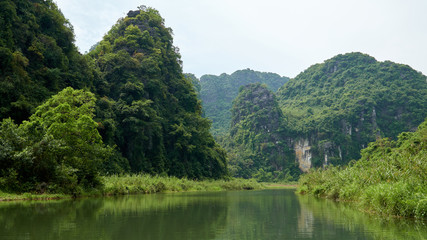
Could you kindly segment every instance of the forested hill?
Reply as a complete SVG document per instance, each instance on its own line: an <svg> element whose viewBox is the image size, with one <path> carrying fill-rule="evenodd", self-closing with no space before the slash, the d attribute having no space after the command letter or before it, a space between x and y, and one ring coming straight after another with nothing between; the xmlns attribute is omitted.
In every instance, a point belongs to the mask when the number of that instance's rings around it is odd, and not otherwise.
<svg viewBox="0 0 427 240"><path fill-rule="evenodd" d="M215 143L209 131L210 121L201 116L202 107L191 82L183 76L178 49L173 46L172 30L164 26L164 20L156 10L142 6L120 19L88 55L80 55L73 42L74 33L70 24L51 0L43 1L6 0L0 2L0 105L0 191L42 191L77 193L83 188L99 187L100 174L144 173L185 177L193 179L218 178L227 175L226 152Z"/></svg>
<svg viewBox="0 0 427 240"><path fill-rule="evenodd" d="M342 164L354 159L360 159L360 150L378 138L387 137L396 138L400 132L413 131L425 119L427 112L427 87L426 76L406 65L398 64L388 61L382 62L376 61L373 57L360 53L349 53L343 55L339 55L320 64L315 64L284 85L277 93L279 104L288 120L296 139L304 140L311 153L307 158L312 156L311 160L314 166L320 166L326 162L336 164Z"/></svg>
<svg viewBox="0 0 427 240"><path fill-rule="evenodd" d="M104 97L99 100L97 116L103 127L101 132L105 142L118 145L121 153L129 162L132 171L172 175L182 177L198 178L209 177L217 178L223 176L226 172L226 162L225 153L215 142L209 131L210 124L208 120L201 117L201 106L191 83L184 76L182 72L180 56L177 48L173 47L172 30L164 26L164 20L155 9L142 7L138 10L130 12L114 26L94 50L88 54L95 59L96 67L103 79L102 84L96 85L97 93Z"/></svg>
<svg viewBox="0 0 427 240"><path fill-rule="evenodd" d="M292 140L286 125L285 119L279 107L274 93L267 89L266 85L258 83L254 83L241 87L238 95L233 103L232 114L232 120L230 134L228 141L223 142L228 144L226 148L229 152L231 173L235 176L249 178L253 177L260 181L266 181L270 182L275 181L292 180L292 178L298 176L299 172L292 149L289 147Z"/></svg>
<svg viewBox="0 0 427 240"><path fill-rule="evenodd" d="M74 35L71 24L67 21L52 1L2 0L0 4L0 119L10 117L19 122L25 120L34 112L34 108L39 105L49 97L67 86L71 86L75 88L90 88L93 80L93 74L85 57L80 54L74 44Z"/></svg>
<svg viewBox="0 0 427 240"><path fill-rule="evenodd" d="M200 79L201 89L200 96L201 98L205 116L206 117L212 120L212 132L215 134L225 134L230 128L232 100L237 97L240 87L252 83L259 83L266 84L267 88L273 91L277 91L283 84L289 80L289 78L280 76L280 75L273 73L260 72L248 69L240 70L235 72L230 75L224 73L218 76L212 75L203 75Z"/></svg>

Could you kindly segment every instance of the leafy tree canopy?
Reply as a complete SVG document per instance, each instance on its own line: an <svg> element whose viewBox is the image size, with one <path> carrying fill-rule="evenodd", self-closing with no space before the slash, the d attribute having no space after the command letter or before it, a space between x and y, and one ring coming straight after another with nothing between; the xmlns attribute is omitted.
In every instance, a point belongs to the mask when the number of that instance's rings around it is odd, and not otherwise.
<svg viewBox="0 0 427 240"><path fill-rule="evenodd" d="M67 193L79 191L80 187L90 188L100 186L100 181L98 177L102 163L111 156L112 150L104 146L100 135L97 130L98 125L93 119L94 114L95 98L92 93L81 90L76 90L68 87L47 101L36 109L36 113L31 116L29 121L25 121L18 126L10 119L4 119L0 128L0 153L0 177L6 189L18 191L32 191L36 190L43 191L49 190L54 191L63 191Z"/></svg>

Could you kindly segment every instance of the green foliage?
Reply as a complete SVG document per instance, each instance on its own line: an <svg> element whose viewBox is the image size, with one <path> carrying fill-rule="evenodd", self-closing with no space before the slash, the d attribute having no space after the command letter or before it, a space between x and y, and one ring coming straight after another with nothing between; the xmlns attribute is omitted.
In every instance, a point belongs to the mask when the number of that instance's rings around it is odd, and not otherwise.
<svg viewBox="0 0 427 240"><path fill-rule="evenodd" d="M231 119L232 102L237 96L239 92L239 88L242 86L253 83L261 83L266 84L269 89L275 91L290 79L286 77L282 77L277 74L271 73L259 72L248 69L237 71L230 75L222 74L220 76L208 75L203 75L200 80L201 87L200 96L201 97L204 111L206 117L212 120L212 127L211 132L215 135L220 135L225 134L229 131Z"/></svg>
<svg viewBox="0 0 427 240"><path fill-rule="evenodd" d="M227 175L225 152L215 142L209 131L209 121L201 117L201 104L190 80L186 79L182 73L180 56L177 48L173 47L172 31L164 26L164 22L157 10L142 6L136 11L130 11L127 17L120 19L86 57L81 55L73 43L74 36L72 27L52 1L5 0L1 2L0 23L4 26L0 30L0 119L11 118L22 125L15 125L12 120L3 120L2 134L6 136L2 141L2 163L1 184L13 190L21 191L34 190L35 184L46 183L49 190L57 188L67 192L79 192L81 187L96 187L99 183L99 174L122 174L128 172L162 174L193 178L219 178ZM96 102L93 94L85 91L68 88L91 89L99 98ZM62 89L64 90L37 108L41 103Z"/></svg>
<svg viewBox="0 0 427 240"><path fill-rule="evenodd" d="M90 87L95 80L94 76L87 59L79 54L74 44L74 36L72 27L52 1L3 0L0 4L0 55L0 119L10 117L18 122L25 120L34 112L34 108L39 105L49 97L67 86L77 88Z"/></svg>
<svg viewBox="0 0 427 240"><path fill-rule="evenodd" d="M347 164L350 160L360 158L360 150L376 139L384 137L396 138L399 133L413 130L426 118L427 106L427 90L426 77L408 66L389 62L378 62L372 57L359 53L350 53L339 55L320 64L315 64L284 85L277 93L279 103L296 137L310 138L310 143L317 151L313 158L322 158L326 153L329 158L334 158L334 164ZM322 143L330 142L326 146Z"/></svg>
<svg viewBox="0 0 427 240"><path fill-rule="evenodd" d="M276 182L287 180L291 180L300 174L295 165L293 152L289 146L290 140L287 126L283 120L283 116L273 93L266 88L266 85L256 84L250 84L241 88L238 96L234 101L232 112L232 124L229 138L224 141L230 154L230 169L234 176L249 178L253 177L260 181Z"/></svg>
<svg viewBox="0 0 427 240"><path fill-rule="evenodd" d="M162 174L199 179L204 178L219 178L227 175L226 158L225 152L217 145L209 132L210 124L208 120L201 117L201 106L191 80L184 77L182 73L180 56L173 44L171 29L164 27L164 21L155 9L144 7L139 10L129 12L126 18L120 19L104 38L89 54L93 59L98 72L102 80L96 83L97 94L104 96L98 100L96 118L100 123L100 131L105 142L112 146L117 145L121 155L116 154L117 158L111 161L111 165L118 166L113 168L105 167L107 173L119 173L123 165L121 156L127 159L131 172L137 173Z"/></svg>
<svg viewBox="0 0 427 240"><path fill-rule="evenodd" d="M201 90L201 84L199 79L193 74L189 73L185 73L184 75L187 80L191 82L196 93L198 97L199 98L200 98Z"/></svg>
<svg viewBox="0 0 427 240"><path fill-rule="evenodd" d="M236 190L244 190L263 189L262 185L253 180L240 179L220 180L213 180L195 181L184 178L171 177L153 176L145 174L138 174L136 175L129 175L121 176L113 175L104 177L105 187L103 191L105 195L115 195L134 194L139 193L148 194L162 192L172 192L195 191L213 191Z"/></svg>
<svg viewBox="0 0 427 240"><path fill-rule="evenodd" d="M93 121L95 101L95 97L92 93L81 90L75 90L69 87L54 96L36 109L36 113L31 116L29 121L25 121L19 126L13 123L12 119L4 119L0 127L0 168L1 188L7 191L61 191L67 193L77 193L81 191L81 187L88 188L100 186L99 172L102 162L111 155L111 149L104 147L101 137L97 130L97 123Z"/></svg>
<svg viewBox="0 0 427 240"><path fill-rule="evenodd" d="M361 160L354 162L346 168L335 167L331 167L325 170L315 170L301 177L299 191L316 195L328 197L341 200L356 201L363 207L381 214L423 218L427 217L427 178L426 174L427 170L427 118L419 127L416 132L405 132L399 135L399 139L396 142L388 139L380 139L372 143L361 152L362 156Z"/></svg>

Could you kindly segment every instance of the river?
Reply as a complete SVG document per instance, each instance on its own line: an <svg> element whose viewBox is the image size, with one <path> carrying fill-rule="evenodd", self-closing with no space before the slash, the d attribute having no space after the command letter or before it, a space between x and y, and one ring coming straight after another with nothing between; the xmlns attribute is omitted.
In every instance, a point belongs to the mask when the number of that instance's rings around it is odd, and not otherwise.
<svg viewBox="0 0 427 240"><path fill-rule="evenodd" d="M211 193L202 192L142 195L39 202L0 202L0 239L116 239L120 240L133 239L160 239L164 240L179 239L191 240L216 239L330 239L423 239L427 238L427 229L425 221L380 218L361 213L345 204L295 194L293 189L275 190L215 192Z"/></svg>

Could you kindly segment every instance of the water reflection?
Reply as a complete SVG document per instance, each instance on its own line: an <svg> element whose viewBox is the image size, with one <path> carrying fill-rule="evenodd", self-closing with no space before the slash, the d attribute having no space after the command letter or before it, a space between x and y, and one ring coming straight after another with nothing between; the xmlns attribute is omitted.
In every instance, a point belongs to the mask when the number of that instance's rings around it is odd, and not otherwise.
<svg viewBox="0 0 427 240"><path fill-rule="evenodd" d="M303 206L300 206L300 211L298 217L298 234L303 238L312 238L313 234L313 231L314 219L312 211L308 210L305 205L301 205Z"/></svg>
<svg viewBox="0 0 427 240"><path fill-rule="evenodd" d="M215 233L213 229L222 228L226 222L227 204L217 197L201 196L194 195L190 196L184 195L160 195L131 196L116 198L105 198L43 203L12 203L0 204L0 239L127 239L215 239Z"/></svg>
<svg viewBox="0 0 427 240"><path fill-rule="evenodd" d="M425 224L396 220L379 220L360 213L345 205L294 194L292 190L265 190L263 191L247 191L212 193L194 193L127 196L115 198L98 198L73 201L0 203L0 239L191 239L333 239L423 239L422 236L427 236Z"/></svg>
<svg viewBox="0 0 427 240"><path fill-rule="evenodd" d="M314 198L309 196L303 196L297 195L302 209L308 209L317 221L329 222L349 232L355 233L359 232L372 239L391 239L396 240L423 239L427 239L427 224L426 220L420 220L396 218L391 217L387 218L376 216L372 216L366 213L361 212L357 210L350 203L339 203L328 200Z"/></svg>

